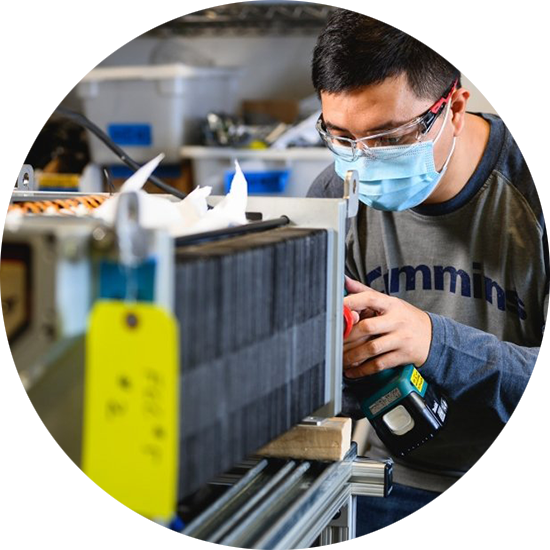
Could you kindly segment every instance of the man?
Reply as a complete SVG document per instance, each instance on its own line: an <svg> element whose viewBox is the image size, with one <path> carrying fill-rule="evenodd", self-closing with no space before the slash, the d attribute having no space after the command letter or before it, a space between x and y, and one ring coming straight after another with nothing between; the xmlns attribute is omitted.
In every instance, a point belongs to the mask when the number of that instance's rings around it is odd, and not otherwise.
<svg viewBox="0 0 550 550"><path fill-rule="evenodd" d="M348 169L358 170L361 207L349 230L347 246L347 305L360 316L344 346L345 391L360 400L366 377L383 369L413 363L425 379L449 397L448 425L434 438L395 463L395 491L386 499L359 499L358 536L399 520L433 499L466 472L493 442L515 408L527 384L538 353L545 320L548 291L548 252L541 206L527 166L508 130L497 116L468 114L469 91L461 87L459 72L436 53L409 36L385 24L353 12L337 10L318 39L312 63L313 82L323 104L318 130L336 161L314 180L309 197L342 197L342 179ZM374 433L369 435L369 456L391 456Z"/></svg>

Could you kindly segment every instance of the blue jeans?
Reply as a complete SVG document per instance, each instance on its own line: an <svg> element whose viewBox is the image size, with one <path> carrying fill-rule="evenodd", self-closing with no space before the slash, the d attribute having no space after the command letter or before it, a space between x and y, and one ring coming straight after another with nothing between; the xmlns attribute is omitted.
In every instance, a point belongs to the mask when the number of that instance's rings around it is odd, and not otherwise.
<svg viewBox="0 0 550 550"><path fill-rule="evenodd" d="M389 496L384 498L380 497L373 497L357 496L357 505L356 536L359 537L375 531L392 524L413 513L436 498L440 493L417 489L398 484L394 484L391 492Z"/></svg>

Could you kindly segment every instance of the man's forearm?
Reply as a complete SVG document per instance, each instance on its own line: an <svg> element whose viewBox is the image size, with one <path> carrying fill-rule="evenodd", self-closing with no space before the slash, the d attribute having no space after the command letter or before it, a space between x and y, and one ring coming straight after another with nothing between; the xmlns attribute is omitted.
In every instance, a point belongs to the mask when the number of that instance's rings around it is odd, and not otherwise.
<svg viewBox="0 0 550 550"><path fill-rule="evenodd" d="M493 335L457 322L443 316L430 313L433 329L431 347L427 361L419 370L426 379L441 388L451 400L474 403L478 405L483 404L496 412L503 423L507 421L517 405L526 387L535 364L539 351L539 347L524 347L508 342L503 342Z"/></svg>

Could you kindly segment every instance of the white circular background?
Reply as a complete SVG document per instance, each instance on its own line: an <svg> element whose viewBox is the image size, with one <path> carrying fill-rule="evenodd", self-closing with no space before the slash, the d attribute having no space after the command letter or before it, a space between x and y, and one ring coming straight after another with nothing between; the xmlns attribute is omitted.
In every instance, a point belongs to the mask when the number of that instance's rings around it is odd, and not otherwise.
<svg viewBox="0 0 550 550"><path fill-rule="evenodd" d="M147 3L125 0L84 2L52 0L15 2L3 10L0 37L2 48L2 100L0 221L2 228L13 183L32 143L54 109L83 76L107 56L133 38L165 22L216 3L201 1L180 2L163 0ZM207 543L186 539L148 521L118 503L90 481L65 455L45 429L26 396L16 372L2 325L0 332L0 545L6 548L53 547L60 549L86 548L205 548ZM465 0L459 3L432 1L395 1L389 2L333 2L337 5L361 11L395 26L423 41L461 69L501 115L519 144L533 175L547 214L549 197L546 185L545 121L548 84L547 53L547 19L542 2L502 3ZM549 448L546 406L550 384L547 347L543 346L536 369L524 397L501 436L465 478L427 507L399 523L367 537L345 543L346 548L376 547L408 549L482 547L541 547L534 541L545 540L546 497L550 486L545 471Z"/></svg>

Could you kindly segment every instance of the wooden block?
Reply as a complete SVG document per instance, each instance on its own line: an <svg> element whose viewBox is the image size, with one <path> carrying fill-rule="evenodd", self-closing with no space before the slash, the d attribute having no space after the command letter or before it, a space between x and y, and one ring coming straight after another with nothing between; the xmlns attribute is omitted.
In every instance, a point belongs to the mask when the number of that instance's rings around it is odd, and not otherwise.
<svg viewBox="0 0 550 550"><path fill-rule="evenodd" d="M351 434L352 422L350 418L333 417L325 420L319 425L311 425L301 424L294 427L278 438L272 441L260 449L256 454L267 457L287 458L336 461L342 459L349 449L351 444Z"/></svg>

